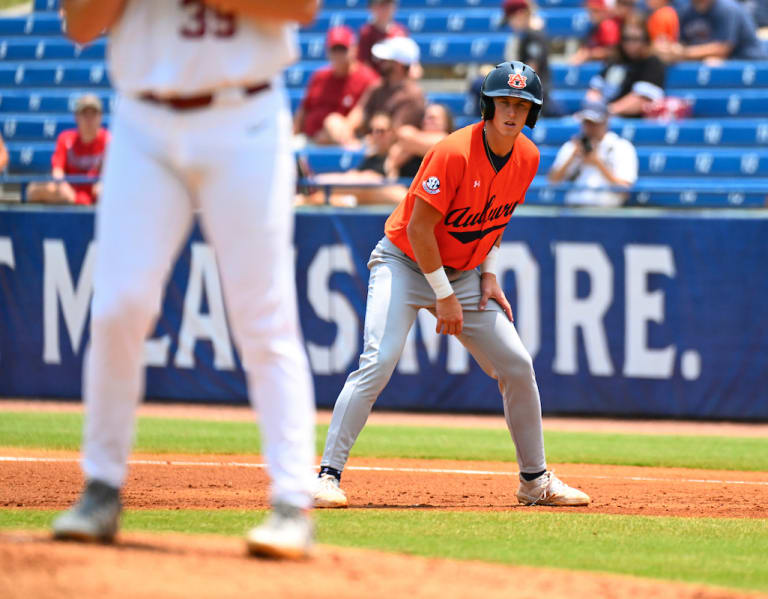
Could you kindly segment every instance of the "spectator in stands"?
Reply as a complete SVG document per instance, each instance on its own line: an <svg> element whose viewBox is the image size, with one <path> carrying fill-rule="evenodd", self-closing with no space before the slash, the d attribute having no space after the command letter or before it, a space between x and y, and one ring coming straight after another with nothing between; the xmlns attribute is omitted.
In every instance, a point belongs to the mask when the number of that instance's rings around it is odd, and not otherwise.
<svg viewBox="0 0 768 599"><path fill-rule="evenodd" d="M383 112L391 116L393 128L397 130L404 125L420 125L425 105L424 94L420 87L409 75L409 67L419 62L419 47L412 39L404 37L387 38L373 47L373 54L381 60L382 80L368 88L352 111L345 117L338 114L330 115L325 122L326 131L334 142L350 148L355 148L360 146L357 136L367 134L370 130L370 120L375 113Z"/></svg>
<svg viewBox="0 0 768 599"><path fill-rule="evenodd" d="M608 6L605 0L587 0L586 4L589 14L591 26L578 51L572 55L569 62L575 65L594 60L604 60L611 56L619 42L620 36L620 22L618 18Z"/></svg>
<svg viewBox="0 0 768 599"><path fill-rule="evenodd" d="M97 202L100 192L100 183L69 183L63 180L68 176L81 176L96 177L100 174L106 149L109 141L109 132L102 127L102 104L99 98L92 94L86 94L78 99L75 106L76 129L65 130L60 133L52 159L52 172L53 182L30 184L27 193L27 199L32 202L82 204L89 205Z"/></svg>
<svg viewBox="0 0 768 599"><path fill-rule="evenodd" d="M531 66L538 74L542 82L544 93L544 101L542 109L544 116L560 116L564 112L550 98L550 92L552 87L549 66L549 41L546 35L535 27L533 21L533 8L530 0L504 0L503 9L506 23L515 34L508 38L505 48L505 60L519 60ZM479 91L484 77L480 77L477 88L479 103Z"/></svg>
<svg viewBox="0 0 768 599"><path fill-rule="evenodd" d="M700 60L717 63L727 59L765 59L766 56L758 39L754 22L742 5L734 0L690 0L680 15L680 43L670 42L656 45L656 50L665 61Z"/></svg>
<svg viewBox="0 0 768 599"><path fill-rule="evenodd" d="M396 0L369 0L369 8L371 15L371 21L360 28L357 59L381 73L381 65L371 52L374 45L386 39L399 36L408 37L409 33L407 29L393 20L397 5Z"/></svg>
<svg viewBox="0 0 768 599"><path fill-rule="evenodd" d="M582 124L581 134L565 143L558 152L548 176L551 183L570 182L580 188L567 191L566 202L570 204L608 206L621 206L626 199L626 194L619 191L600 190L605 187L630 188L638 178L638 161L636 151L631 142L608 130L609 113L606 104L587 100L578 116Z"/></svg>
<svg viewBox="0 0 768 599"><path fill-rule="evenodd" d="M754 21L756 25L758 38L764 40L768 39L768 0L741 0Z"/></svg>
<svg viewBox="0 0 768 599"><path fill-rule="evenodd" d="M665 65L652 51L649 33L641 17L633 16L628 19L623 26L618 56L615 60L611 60L598 76L592 79L588 96L592 99L608 102L608 111L613 114L628 117L641 117L650 104L664 97Z"/></svg>
<svg viewBox="0 0 768 599"><path fill-rule="evenodd" d="M417 173L423 158L432 146L452 132L454 128L454 121L451 109L442 104L433 103L426 107L420 129L411 125L403 125L396 132L396 141L389 150L387 164L387 174L392 178L413 178Z"/></svg>
<svg viewBox="0 0 768 599"><path fill-rule="evenodd" d="M611 12L621 27L631 16L633 16L638 11L637 2L636 0L614 0L613 11Z"/></svg>
<svg viewBox="0 0 768 599"><path fill-rule="evenodd" d="M368 153L362 163L355 168L345 172L322 173L314 177L314 183L319 185L340 184L350 185L361 184L382 184L388 182L388 155L396 139L391 118L387 113L377 112L372 117L370 123L370 132L366 139ZM338 206L352 206L368 204L396 204L403 198L407 191L405 187L393 182L392 184L372 187L345 187L331 190L329 203ZM326 197L325 191L321 190L310 195L297 198L297 203L314 204L325 203Z"/></svg>
<svg viewBox="0 0 768 599"><path fill-rule="evenodd" d="M0 137L0 172L3 172L6 168L8 164L9 160L9 154L1 134Z"/></svg>
<svg viewBox="0 0 768 599"><path fill-rule="evenodd" d="M646 0L646 4L650 12L647 21L647 28L652 43L661 42L677 42L679 38L679 20L678 15L674 7L670 5L669 0Z"/></svg>
<svg viewBox="0 0 768 599"><path fill-rule="evenodd" d="M328 144L333 141L324 127L325 119L331 114L348 115L368 87L379 80L378 74L370 67L356 60L356 41L354 32L346 26L338 26L330 29L327 35L326 44L330 65L317 70L313 73L307 86L306 94L294 118L294 132L304 134L315 143Z"/></svg>

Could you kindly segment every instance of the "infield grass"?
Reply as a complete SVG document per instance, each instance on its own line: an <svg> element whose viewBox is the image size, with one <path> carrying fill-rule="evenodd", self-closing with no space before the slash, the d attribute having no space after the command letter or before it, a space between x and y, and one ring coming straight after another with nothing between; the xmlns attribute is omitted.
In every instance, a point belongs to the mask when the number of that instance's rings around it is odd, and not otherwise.
<svg viewBox="0 0 768 599"><path fill-rule="evenodd" d="M768 529L764 519L718 519L596 515L567 513L469 512L364 509L316 512L319 543L373 549L431 557L438 557L627 574L651 578L699 583L768 592L768 567L764 558L768 553ZM260 519L261 515L251 511L148 510L127 512L124 519L124 530L205 534L240 535ZM27 529L48 527L55 512L38 510L0 510L0 528Z"/></svg>
<svg viewBox="0 0 768 599"><path fill-rule="evenodd" d="M768 471L768 438L749 438L697 436L641 435L550 431L544 434L548 460L553 463L578 463L733 470ZM371 425L365 428L352 452L352 457L408 458L500 461L515 462L514 447L506 430ZM258 429L253 423L241 422L188 420L142 417L139 421L136 450L150 453L225 454L258 454L260 445ZM78 450L83 419L80 414L64 413L0 412L0 446L68 450ZM328 426L322 425L317 428L317 453L321 454Z"/></svg>

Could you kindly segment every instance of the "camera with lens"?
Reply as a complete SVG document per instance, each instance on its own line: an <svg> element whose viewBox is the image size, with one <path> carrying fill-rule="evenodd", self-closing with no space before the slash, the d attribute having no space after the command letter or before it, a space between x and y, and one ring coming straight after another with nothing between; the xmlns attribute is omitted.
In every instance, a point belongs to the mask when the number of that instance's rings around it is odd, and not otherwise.
<svg viewBox="0 0 768 599"><path fill-rule="evenodd" d="M585 154L588 154L592 152L593 148L592 142L590 138L586 135L582 135L580 138L580 142L583 148Z"/></svg>

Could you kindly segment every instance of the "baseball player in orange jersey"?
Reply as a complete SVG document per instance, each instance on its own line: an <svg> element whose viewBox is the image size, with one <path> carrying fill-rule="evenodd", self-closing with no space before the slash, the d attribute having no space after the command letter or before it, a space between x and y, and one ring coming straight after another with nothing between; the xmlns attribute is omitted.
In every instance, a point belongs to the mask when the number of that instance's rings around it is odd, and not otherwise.
<svg viewBox="0 0 768 599"><path fill-rule="evenodd" d="M247 376L251 403L258 406L266 460L270 470L272 510L265 523L247 533L247 547L252 554L296 558L308 554L313 535L309 513L314 485L314 398L309 367L299 333L292 247L292 201L296 170L290 145L291 119L280 72L297 57L296 24L313 19L317 0L66 0L62 4L70 37L83 44L108 30L110 77L119 94L103 180L103 197L96 216L97 249L91 317L91 340L84 372L85 422L82 463L87 485L77 505L54 520L55 538L111 541L116 533L121 506L119 496L134 435L135 412L144 390L143 344L160 309L163 287L198 210L203 229L217 256L228 313Z"/></svg>
<svg viewBox="0 0 768 599"><path fill-rule="evenodd" d="M518 61L501 63L485 78L482 89L483 121L456 131L434 146L424 159L408 193L386 222L385 236L371 253L369 288L364 330L364 348L358 369L349 375L335 405L322 460L315 507L345 507L349 502L339 483L352 446L366 422L373 404L391 376L419 309L426 308L437 317L437 333L456 335L487 374L498 381L508 428L516 448L521 481L516 495L520 503L557 506L589 504L588 495L563 483L546 466L543 441L540 400L531 359L515 330L511 308L497 281L495 265L503 231L517 205L524 202L525 194L539 167L539 153L533 142L520 133L525 124L534 127L542 105L542 87L538 75L528 66Z"/></svg>

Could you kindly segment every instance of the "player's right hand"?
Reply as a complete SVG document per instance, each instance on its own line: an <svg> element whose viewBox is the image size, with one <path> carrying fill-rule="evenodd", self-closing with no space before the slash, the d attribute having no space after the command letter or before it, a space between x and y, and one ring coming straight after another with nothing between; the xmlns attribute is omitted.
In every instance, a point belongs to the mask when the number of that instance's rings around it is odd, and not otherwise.
<svg viewBox="0 0 768 599"><path fill-rule="evenodd" d="M446 334L457 335L461 333L463 328L463 313L461 305L458 300L455 293L447 297L436 301L436 313L437 319L436 332L439 334Z"/></svg>

